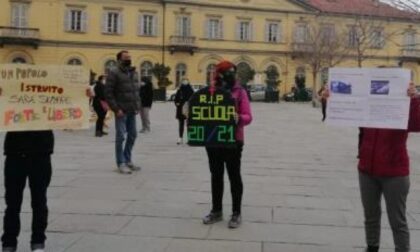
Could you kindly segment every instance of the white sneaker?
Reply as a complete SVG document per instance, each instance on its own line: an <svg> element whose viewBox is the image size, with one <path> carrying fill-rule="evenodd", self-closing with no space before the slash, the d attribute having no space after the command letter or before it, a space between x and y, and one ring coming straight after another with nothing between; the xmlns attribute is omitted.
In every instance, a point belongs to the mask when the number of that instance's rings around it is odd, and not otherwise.
<svg viewBox="0 0 420 252"><path fill-rule="evenodd" d="M183 143L183 139L181 138L180 137L177 143L177 145L182 145Z"/></svg>
<svg viewBox="0 0 420 252"><path fill-rule="evenodd" d="M125 164L122 164L118 166L118 171L122 174L131 174L132 172L130 168Z"/></svg>
<svg viewBox="0 0 420 252"><path fill-rule="evenodd" d="M37 250L32 250L32 252L45 252L45 250L43 249L35 249Z"/></svg>

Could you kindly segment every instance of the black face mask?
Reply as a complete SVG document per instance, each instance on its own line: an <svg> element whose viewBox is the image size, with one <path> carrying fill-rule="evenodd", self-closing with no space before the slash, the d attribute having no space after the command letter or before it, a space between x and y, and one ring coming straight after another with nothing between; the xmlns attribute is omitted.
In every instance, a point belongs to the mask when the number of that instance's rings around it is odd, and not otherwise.
<svg viewBox="0 0 420 252"><path fill-rule="evenodd" d="M121 61L121 65L125 67L130 67L132 62L131 62L130 58L129 60L123 60Z"/></svg>
<svg viewBox="0 0 420 252"><path fill-rule="evenodd" d="M235 84L236 80L236 72L231 70L230 71L226 71L222 73L221 78L222 82L222 86L226 89L231 90Z"/></svg>

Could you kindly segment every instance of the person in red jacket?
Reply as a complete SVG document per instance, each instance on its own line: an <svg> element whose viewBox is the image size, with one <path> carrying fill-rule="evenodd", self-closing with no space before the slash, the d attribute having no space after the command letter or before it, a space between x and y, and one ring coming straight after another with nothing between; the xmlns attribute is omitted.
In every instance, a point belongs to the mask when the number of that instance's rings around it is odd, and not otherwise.
<svg viewBox="0 0 420 252"><path fill-rule="evenodd" d="M409 191L410 184L409 175L409 159L406 145L409 132L420 132L420 97L412 82L408 90L408 95L411 99L408 129L406 130L369 128L362 128L362 135L359 153L359 164L358 164L361 198L364 211L366 240L367 244L366 252L379 252L381 223L381 197L384 196L388 216L393 235L396 252L408 252L410 249L410 238L406 215L406 202Z"/></svg>

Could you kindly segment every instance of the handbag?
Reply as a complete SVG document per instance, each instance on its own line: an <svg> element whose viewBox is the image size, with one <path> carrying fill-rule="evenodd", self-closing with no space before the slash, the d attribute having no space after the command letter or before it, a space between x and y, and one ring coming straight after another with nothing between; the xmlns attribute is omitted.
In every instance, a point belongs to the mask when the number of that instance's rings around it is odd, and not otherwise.
<svg viewBox="0 0 420 252"><path fill-rule="evenodd" d="M100 103L102 107L105 111L108 111L109 110L109 106L107 102L103 100L101 100Z"/></svg>

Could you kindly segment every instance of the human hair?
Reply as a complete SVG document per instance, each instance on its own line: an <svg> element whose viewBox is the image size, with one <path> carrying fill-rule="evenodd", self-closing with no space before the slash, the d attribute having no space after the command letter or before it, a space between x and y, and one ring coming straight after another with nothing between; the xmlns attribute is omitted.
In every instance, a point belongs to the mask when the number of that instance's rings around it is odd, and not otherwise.
<svg viewBox="0 0 420 252"><path fill-rule="evenodd" d="M128 51L127 50L123 50L119 52L118 52L116 56L117 60L121 60L122 56L124 53L128 53Z"/></svg>

